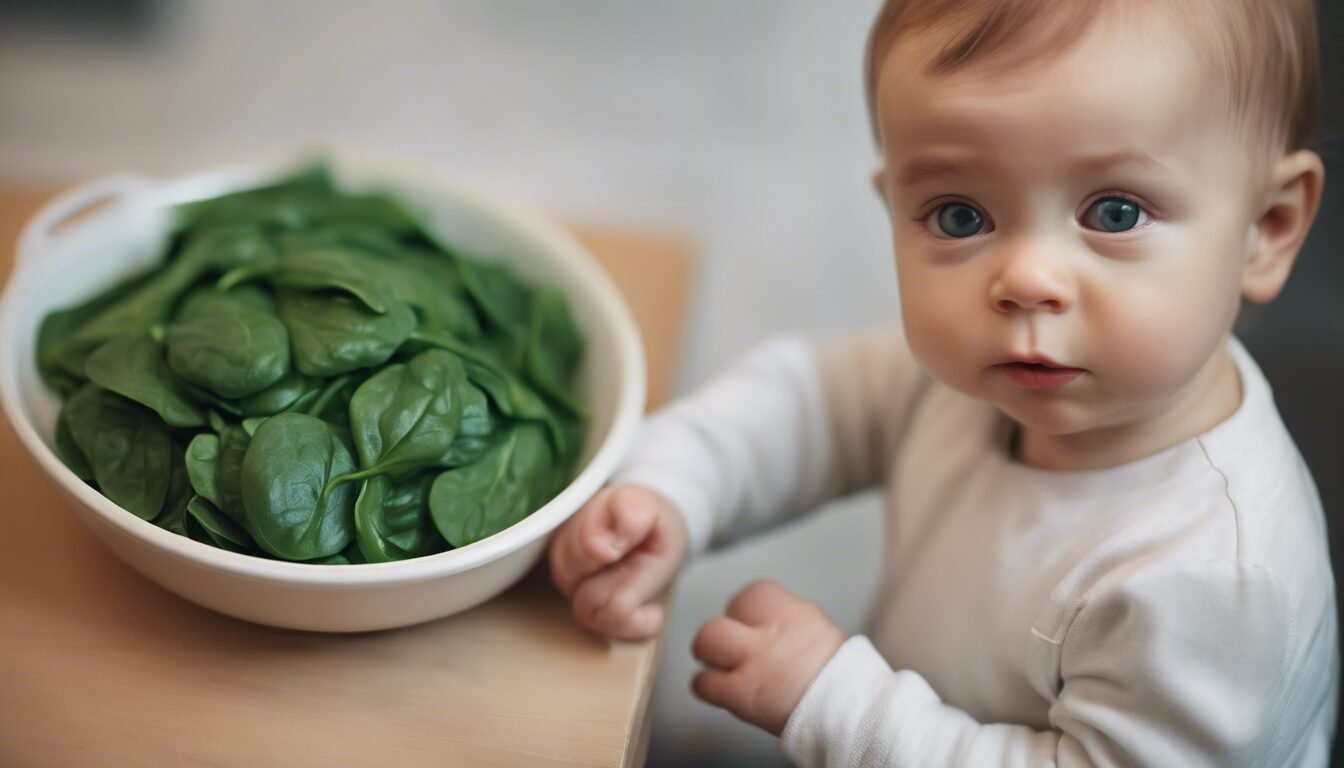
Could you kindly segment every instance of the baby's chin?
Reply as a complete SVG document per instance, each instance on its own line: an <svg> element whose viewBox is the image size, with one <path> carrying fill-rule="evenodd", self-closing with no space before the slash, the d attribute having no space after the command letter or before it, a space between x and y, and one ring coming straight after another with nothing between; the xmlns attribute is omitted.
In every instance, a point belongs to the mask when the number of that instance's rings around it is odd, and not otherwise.
<svg viewBox="0 0 1344 768"><path fill-rule="evenodd" d="M1022 389L1003 379L1002 374L992 373L986 377L968 382L942 382L964 395L992 406L1005 416L1030 431L1055 436L1063 436L1082 433L1096 428L1110 426L1115 420L1116 414L1099 412L1095 405L1085 401L1071 384L1056 389L1040 390Z"/></svg>
<svg viewBox="0 0 1344 768"><path fill-rule="evenodd" d="M1019 401L1003 402L989 402L1001 413L1027 430L1037 433L1058 437L1083 433L1104 425L1093 415L1077 403L1061 402L1057 399L1048 401L1042 399L1032 403L1023 403Z"/></svg>

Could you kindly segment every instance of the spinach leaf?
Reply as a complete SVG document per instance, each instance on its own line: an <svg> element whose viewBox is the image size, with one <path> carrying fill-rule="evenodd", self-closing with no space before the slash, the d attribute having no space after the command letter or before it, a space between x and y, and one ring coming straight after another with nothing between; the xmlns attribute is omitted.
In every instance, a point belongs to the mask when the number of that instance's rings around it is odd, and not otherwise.
<svg viewBox="0 0 1344 768"><path fill-rule="evenodd" d="M66 403L65 414L73 441L87 459L100 491L116 504L143 519L151 521L160 514L168 493L172 460L172 445L168 428L148 409L94 385L86 385Z"/></svg>
<svg viewBox="0 0 1344 768"><path fill-rule="evenodd" d="M287 409L296 403L306 394L315 389L316 382L291 367L282 378L264 390L239 400L236 405L239 413L244 416L269 416Z"/></svg>
<svg viewBox="0 0 1344 768"><path fill-rule="evenodd" d="M189 479L189 474L181 453L183 447L174 439L172 448L173 458L167 493L162 511L153 521L155 525L182 536L188 536L185 517L187 505L194 496Z"/></svg>
<svg viewBox="0 0 1344 768"><path fill-rule="evenodd" d="M354 459L346 438L325 422L303 414L284 413L269 418L257 428L242 464L241 482L247 529L262 549L278 557L290 560L313 560L340 552L354 539L353 508L355 499L352 484L339 484L326 493L330 479L354 470Z"/></svg>
<svg viewBox="0 0 1344 768"><path fill-rule="evenodd" d="M528 290L503 264L489 263L472 259L459 259L458 263L464 286L470 296L495 328L505 329L515 336L525 333L528 314Z"/></svg>
<svg viewBox="0 0 1344 768"><path fill-rule="evenodd" d="M583 354L583 338L570 313L565 296L557 290L543 287L532 291L529 309L530 323L527 368L529 375L542 391L575 415L586 418L585 410L570 396L569 387Z"/></svg>
<svg viewBox="0 0 1344 768"><path fill-rule="evenodd" d="M442 335L417 332L411 334L410 340L417 344L444 349L456 353L462 358L469 380L487 393L499 411L512 419L537 421L545 425L558 452L564 453L570 450L568 440L553 411L546 401L519 378L477 349L457 339Z"/></svg>
<svg viewBox="0 0 1344 768"><path fill-rule="evenodd" d="M553 453L543 430L536 424L520 423L515 426L477 462L440 473L431 487L430 502L431 515L439 531L453 547L462 547L490 536L518 522L548 501L554 493Z"/></svg>
<svg viewBox="0 0 1344 768"><path fill-rule="evenodd" d="M160 527L185 535L185 523L181 522L188 504L194 495L185 461L183 457L183 449L180 443L174 440L172 446L172 459L167 492L163 509L153 522ZM181 526L181 531L174 529Z"/></svg>
<svg viewBox="0 0 1344 768"><path fill-rule="evenodd" d="M271 283L278 287L312 290L338 290L351 294L376 314L386 313L395 299L390 288L379 278L379 261L352 249L331 247L315 248L292 245L284 254L275 271L268 276Z"/></svg>
<svg viewBox="0 0 1344 768"><path fill-rule="evenodd" d="M191 487L197 495L218 506L219 498L216 482L220 452L220 437L214 434L204 433L194 437L187 447L184 460Z"/></svg>
<svg viewBox="0 0 1344 768"><path fill-rule="evenodd" d="M469 359L464 361L469 379L487 394L501 413L513 419L539 422L547 428L556 450L562 454L569 449L567 438L552 410L541 397L517 378L501 368Z"/></svg>
<svg viewBox="0 0 1344 768"><path fill-rule="evenodd" d="M293 350L295 367L304 374L316 377L334 376L361 368L379 365L387 361L415 329L415 313L404 303L394 299L383 314L376 313L340 294L297 291L281 291L279 295L279 315L289 330Z"/></svg>
<svg viewBox="0 0 1344 768"><path fill-rule="evenodd" d="M93 383L152 409L171 427L188 428L205 426L205 414L193 401L181 382L165 362L162 347L147 337L127 336L109 340L87 358L86 373Z"/></svg>
<svg viewBox="0 0 1344 768"><path fill-rule="evenodd" d="M95 482L94 474L83 452L75 441L73 435L70 431L67 414L68 404L65 404L59 413L56 421L54 439L56 455L69 468L83 481L90 484Z"/></svg>
<svg viewBox="0 0 1344 768"><path fill-rule="evenodd" d="M255 288L243 287L226 292L208 288L189 295L175 321L165 330L169 366L178 375L225 398L241 398L261 392L281 380L288 370L290 361L290 342L286 327L272 311L273 303L268 295Z"/></svg>
<svg viewBox="0 0 1344 768"><path fill-rule="evenodd" d="M328 169L322 163L313 163L300 171L268 184L182 205L176 209L179 229L190 231L219 226L260 225L270 229L305 226L312 219L312 212L333 190Z"/></svg>
<svg viewBox="0 0 1344 768"><path fill-rule="evenodd" d="M436 349L420 353L408 363L389 365L363 383L352 397L349 408L352 433L362 469L348 476L335 478L334 482L362 479L385 473L402 476L433 465L449 450L461 427L464 389L467 385L466 372L460 359L452 353Z"/></svg>
<svg viewBox="0 0 1344 768"><path fill-rule="evenodd" d="M37 342L37 359L39 372L46 383L67 398L82 386L81 378L72 376L68 371L82 372L84 358L101 344L102 340L92 340L79 347L65 347L64 340L92 318L118 303L136 291L153 277L156 270L150 269L125 279L106 291L77 306L47 314L40 325Z"/></svg>
<svg viewBox="0 0 1344 768"><path fill-rule="evenodd" d="M174 504L165 509L163 513L153 521L155 525L175 534L185 537L192 538L187 527L187 504L178 505Z"/></svg>
<svg viewBox="0 0 1344 768"><path fill-rule="evenodd" d="M352 374L346 374L328 380L324 386L311 401L307 403L302 412L326 420L330 420L326 417L334 410L348 410L348 404L350 397L346 397L342 400L342 392L350 388L350 383L356 379ZM354 396L352 388L349 396Z"/></svg>
<svg viewBox="0 0 1344 768"><path fill-rule="evenodd" d="M244 494L242 486L242 466L253 437L240 425L230 424L219 434L219 454L216 460L215 495L214 503L222 512L241 525L246 521Z"/></svg>
<svg viewBox="0 0 1344 768"><path fill-rule="evenodd" d="M457 436L443 456L435 462L435 466L448 467L459 466L477 461L489 448L492 443L496 425L496 419L492 414L488 399L481 389L468 382L462 390L462 413L461 426Z"/></svg>
<svg viewBox="0 0 1344 768"><path fill-rule="evenodd" d="M462 281L455 265L444 255L422 250L404 250L395 256L386 259L380 269L380 273L394 294L416 311L420 328L432 332L445 333L465 339L476 338L481 332L479 321L462 285Z"/></svg>
<svg viewBox="0 0 1344 768"><path fill-rule="evenodd" d="M76 328L48 348L48 357L60 364L65 371L77 377L85 378L84 359L105 341L119 336L148 334L154 326L165 323L182 294L207 273L256 258L268 246L256 233L249 230L224 229L199 233L188 240L180 256L155 272L120 299L88 317Z"/></svg>
<svg viewBox="0 0 1344 768"><path fill-rule="evenodd" d="M447 549L447 544L437 530L429 513L428 498L435 475L431 472L423 472L395 484L386 474L366 479L355 505L355 523L358 545L366 562L385 562L430 554Z"/></svg>
<svg viewBox="0 0 1344 768"><path fill-rule="evenodd" d="M246 531L207 500L200 496L192 496L186 507L186 511L196 522L215 546L226 550L249 554L261 554L261 550Z"/></svg>

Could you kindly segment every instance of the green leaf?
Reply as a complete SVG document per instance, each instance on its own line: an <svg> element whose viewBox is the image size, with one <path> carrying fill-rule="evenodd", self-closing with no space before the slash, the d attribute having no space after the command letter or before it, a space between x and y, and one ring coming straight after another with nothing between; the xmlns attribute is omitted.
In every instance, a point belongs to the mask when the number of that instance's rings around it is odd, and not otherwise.
<svg viewBox="0 0 1344 768"><path fill-rule="evenodd" d="M489 263L467 258L460 258L458 264L463 281L468 293L494 327L508 330L519 336L525 332L528 314L528 288L502 264Z"/></svg>
<svg viewBox="0 0 1344 768"><path fill-rule="evenodd" d="M431 472L423 472L395 484L386 474L365 479L355 507L355 524L360 551L367 562L385 562L421 556L449 549L448 544L439 533L429 513L429 492L436 475Z"/></svg>
<svg viewBox="0 0 1344 768"><path fill-rule="evenodd" d="M533 291L531 297L527 369L531 378L542 391L575 415L586 418L585 411L570 394L569 388L584 351L583 337L570 313L566 297L558 290L543 287Z"/></svg>
<svg viewBox="0 0 1344 768"><path fill-rule="evenodd" d="M241 478L247 530L264 550L278 557L289 560L312 560L341 552L354 538L353 509L355 499L352 484L339 484L328 493L324 492L331 478L354 470L354 458L345 438L323 421L303 414L283 413L269 418L259 426L244 457Z"/></svg>
<svg viewBox="0 0 1344 768"><path fill-rule="evenodd" d="M362 384L351 399L349 411L353 437L360 461L360 471L340 480L360 479L388 472L403 476L433 465L448 452L461 426L464 389L467 385L466 373L460 358L449 352L435 349L420 353L408 363L389 365Z"/></svg>
<svg viewBox="0 0 1344 768"><path fill-rule="evenodd" d="M492 413L488 399L483 390L468 382L464 386L461 399L463 405L461 427L456 438L442 457L435 462L435 466L454 467L475 462L486 453L495 440L496 418Z"/></svg>
<svg viewBox="0 0 1344 768"><path fill-rule="evenodd" d="M116 337L149 334L152 328L165 322L182 295L206 274L258 257L257 250L265 246L255 232L230 229L197 233L189 238L180 256L152 273L144 281L136 281L134 289L94 313L46 350L46 358L59 363L65 371L77 377L85 377L84 360L103 342Z"/></svg>
<svg viewBox="0 0 1344 768"><path fill-rule="evenodd" d="M194 437L187 447L184 458L186 470L194 493L209 501L214 505L219 506L219 494L216 486L221 444L220 437L214 434L204 433Z"/></svg>
<svg viewBox="0 0 1344 768"><path fill-rule="evenodd" d="M71 469L82 481L92 484L96 481L93 470L83 452L75 441L69 427L67 417L68 403L59 412L55 428L55 450L57 455L67 467Z"/></svg>
<svg viewBox="0 0 1344 768"><path fill-rule="evenodd" d="M296 403L306 394L315 389L318 383L291 367L282 378L267 388L261 391L237 401L237 407L240 414L246 416L270 416L285 410Z"/></svg>
<svg viewBox="0 0 1344 768"><path fill-rule="evenodd" d="M177 376L169 369L160 346L149 338L128 336L109 340L88 357L85 371L93 383L143 405L156 412L170 427L189 428L200 427L206 424L205 413L193 401Z"/></svg>
<svg viewBox="0 0 1344 768"><path fill-rule="evenodd" d="M113 502L141 518L152 522L160 513L168 493L172 460L172 446L168 429L154 413L135 403L94 385L87 385L74 395L66 405L65 414L71 435L88 462L100 491Z"/></svg>
<svg viewBox="0 0 1344 768"><path fill-rule="evenodd" d="M247 554L256 554L262 551L248 533L206 499L200 496L192 496L187 505L187 512L207 535L212 543L219 548Z"/></svg>
<svg viewBox="0 0 1344 768"><path fill-rule="evenodd" d="M182 453L183 449L177 441L173 441L172 450L172 461L167 492L163 508L160 514L153 522L161 527L186 536L184 518L186 508L190 500L194 495L186 465Z"/></svg>
<svg viewBox="0 0 1344 768"><path fill-rule="evenodd" d="M70 371L78 371L82 377L83 360L102 343L101 338L89 341L79 348L66 346L65 339L90 320L135 292L155 275L156 269L150 269L124 279L105 291L74 307L50 313L44 317L39 329L37 344L38 370L47 384L68 398L81 386L80 380L71 376Z"/></svg>
<svg viewBox="0 0 1344 768"><path fill-rule="evenodd" d="M335 290L349 293L374 312L380 314L387 312L395 300L391 290L380 276L380 265L377 260L353 249L332 247L307 247L300 242L288 245L276 271L268 276L271 283L278 287L306 290Z"/></svg>
<svg viewBox="0 0 1344 768"><path fill-rule="evenodd" d="M431 488L430 511L436 526L447 541L455 547L462 547L502 531L526 517L550 499L554 492L553 455L543 430L538 425L523 423L515 426L476 463L439 473Z"/></svg>
<svg viewBox="0 0 1344 768"><path fill-rule="evenodd" d="M304 374L316 377L329 377L366 367L381 365L393 355L415 328L415 315L408 305L394 300L384 314L378 314L340 294L296 291L281 291L279 295L279 315L289 330L294 356L295 367Z"/></svg>
<svg viewBox="0 0 1344 768"><path fill-rule="evenodd" d="M162 513L153 521L155 525L178 535L188 537L187 520L187 505L194 496L189 483L186 479L186 470L180 461L174 464L173 475L170 479L170 487Z"/></svg>
<svg viewBox="0 0 1344 768"><path fill-rule="evenodd" d="M500 412L513 419L534 421L544 425L547 429L557 452L564 453L570 449L566 436L552 410L540 396L514 376L499 368L467 359L465 363L469 379L488 395Z"/></svg>
<svg viewBox="0 0 1344 768"><path fill-rule="evenodd" d="M242 465L249 448L252 438L241 425L233 424L227 426L219 437L219 455L216 461L215 488L216 497L213 501L221 511L239 524L245 524L246 516L242 485Z"/></svg>
<svg viewBox="0 0 1344 768"><path fill-rule="evenodd" d="M314 163L296 172L265 185L179 206L176 211L180 229L190 230L213 226L234 226L241 225L262 226L270 229L306 226L314 217L313 210L331 195L332 187L328 171L323 163Z"/></svg>
<svg viewBox="0 0 1344 768"><path fill-rule="evenodd" d="M177 317L165 330L169 367L180 376L225 398L242 398L258 393L279 382L290 368L290 342L286 327L272 311L273 302L267 294L251 286L224 292L209 288L197 291L188 297Z"/></svg>
<svg viewBox="0 0 1344 768"><path fill-rule="evenodd" d="M421 328L430 332L445 333L463 338L475 338L482 332L478 317L468 297L455 264L445 255L419 249L405 249L386 259L380 269L380 273L396 297L408 304L416 311Z"/></svg>

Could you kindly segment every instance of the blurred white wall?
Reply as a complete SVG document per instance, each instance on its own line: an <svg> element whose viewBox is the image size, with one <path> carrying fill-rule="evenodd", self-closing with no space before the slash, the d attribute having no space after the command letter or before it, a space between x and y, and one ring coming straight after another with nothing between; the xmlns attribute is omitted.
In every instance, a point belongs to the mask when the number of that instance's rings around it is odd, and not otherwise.
<svg viewBox="0 0 1344 768"><path fill-rule="evenodd" d="M668 0L661 2L506 0L359 3L339 0L128 2L141 14L127 29L70 24L48 12L30 22L13 13L0 18L0 180L76 180L118 170L172 175L316 140L338 141L420 158L446 172L582 219L685 231L698 241L700 259L678 385L685 392L749 345L777 331L825 333L895 317L896 291L884 216L867 181L876 158L868 133L861 82L862 48L878 0ZM878 511L871 497L838 506L796 527L693 564L680 583L654 704L653 766L778 764L773 739L690 697L690 644L696 629L748 580L767 575L823 603L845 627L856 630L877 573Z"/></svg>

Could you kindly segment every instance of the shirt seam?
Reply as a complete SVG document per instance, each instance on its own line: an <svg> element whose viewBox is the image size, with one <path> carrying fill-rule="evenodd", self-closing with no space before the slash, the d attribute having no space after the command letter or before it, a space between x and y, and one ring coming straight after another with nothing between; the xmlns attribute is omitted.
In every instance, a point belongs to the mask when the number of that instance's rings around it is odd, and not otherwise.
<svg viewBox="0 0 1344 768"><path fill-rule="evenodd" d="M1243 518L1238 505L1232 494L1230 478L1218 463L1214 461L1210 453L1205 439L1201 437L1196 441L1210 468L1223 479L1224 496L1232 508L1235 538L1234 547L1235 558L1237 563L1244 563L1242 548L1244 538L1243 531Z"/></svg>

